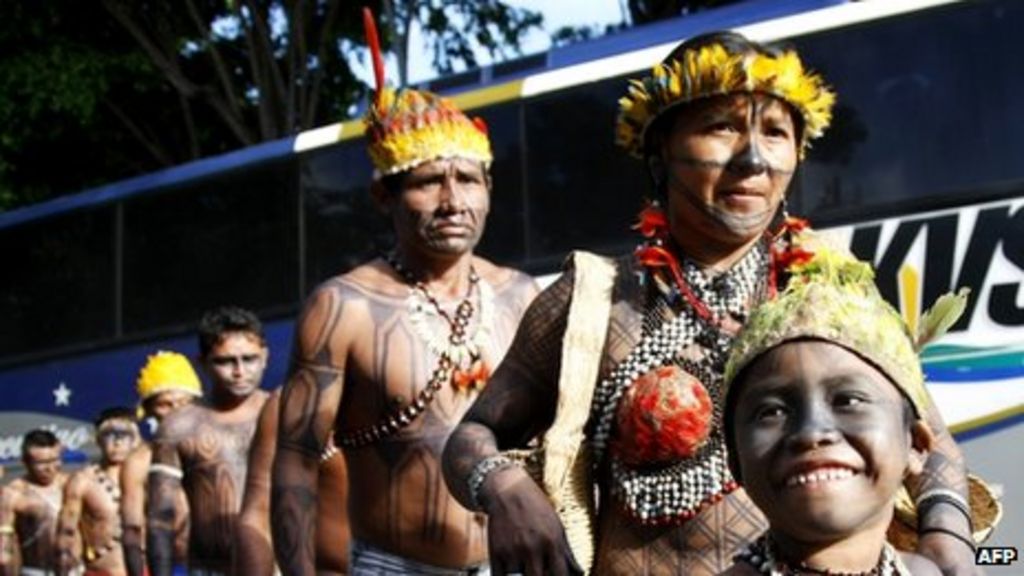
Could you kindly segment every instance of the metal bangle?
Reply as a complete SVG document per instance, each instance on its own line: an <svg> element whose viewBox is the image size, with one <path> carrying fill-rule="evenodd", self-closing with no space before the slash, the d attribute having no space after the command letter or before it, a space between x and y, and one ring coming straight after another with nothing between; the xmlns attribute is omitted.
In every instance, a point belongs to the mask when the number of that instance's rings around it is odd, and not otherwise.
<svg viewBox="0 0 1024 576"><path fill-rule="evenodd" d="M969 527L973 532L973 523L969 506L965 499L959 493L948 489L940 488L930 490L920 495L916 501L916 505L918 514L918 523L922 523L924 517L928 510L937 505L943 503L948 504L958 511L966 518Z"/></svg>
<svg viewBox="0 0 1024 576"><path fill-rule="evenodd" d="M915 500L915 505L920 508L925 501L941 495L949 498L957 502L959 507L963 510L969 510L969 506L967 500L958 492L954 490L946 488L934 488L919 494Z"/></svg>
<svg viewBox="0 0 1024 576"><path fill-rule="evenodd" d="M953 530L942 527L936 526L922 529L919 533L919 537L929 533L940 533L951 537L967 545L973 552L976 551L976 544L969 538L964 536Z"/></svg>
<svg viewBox="0 0 1024 576"><path fill-rule="evenodd" d="M11 525L0 525L0 535L11 535L15 534L15 528Z"/></svg>
<svg viewBox="0 0 1024 576"><path fill-rule="evenodd" d="M480 460L474 466L467 480L468 488L472 506L474 510L482 511L483 507L479 499L481 490L488 476L495 471L512 466L521 466L519 462L499 453L487 457Z"/></svg>

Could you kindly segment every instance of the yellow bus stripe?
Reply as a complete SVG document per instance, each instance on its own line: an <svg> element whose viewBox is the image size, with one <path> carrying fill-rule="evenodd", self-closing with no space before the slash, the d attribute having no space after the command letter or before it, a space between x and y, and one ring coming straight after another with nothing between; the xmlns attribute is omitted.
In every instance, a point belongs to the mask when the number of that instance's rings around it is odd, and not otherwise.
<svg viewBox="0 0 1024 576"><path fill-rule="evenodd" d="M523 80L514 80L482 89L458 94L451 97L455 104L465 111L507 101L519 99L522 95Z"/></svg>
<svg viewBox="0 0 1024 576"><path fill-rule="evenodd" d="M1021 404L990 414L955 424L949 427L949 431L953 434L958 434L993 424L1019 415L1024 414L1024 404Z"/></svg>

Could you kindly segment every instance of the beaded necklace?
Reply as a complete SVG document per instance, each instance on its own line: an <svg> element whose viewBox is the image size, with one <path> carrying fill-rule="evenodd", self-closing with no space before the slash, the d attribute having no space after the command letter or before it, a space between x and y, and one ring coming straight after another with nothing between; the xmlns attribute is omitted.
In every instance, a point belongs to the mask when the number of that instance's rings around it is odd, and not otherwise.
<svg viewBox="0 0 1024 576"><path fill-rule="evenodd" d="M481 389L489 376L489 371L481 356L487 345L491 312L491 295L488 283L480 281L480 277L471 265L469 275L469 289L466 296L457 306L453 317L445 310L423 281L419 280L399 262L394 253L388 253L384 258L412 288L407 304L414 329L432 353L438 356L446 353L454 367L452 383L458 391ZM472 300L474 288L479 292L480 316L473 334L466 333L474 312ZM437 330L432 330L428 320L428 316L438 316L448 324L449 332L447 339L438 335Z"/></svg>
<svg viewBox="0 0 1024 576"><path fill-rule="evenodd" d="M469 278L470 287L465 299L457 305L454 319L445 311L423 282L416 279L408 269L401 265L394 253L387 253L384 258L412 287L409 306L414 325L421 336L425 330L425 307L422 302L414 305L412 300L422 298L433 307L433 311L448 323L450 331L447 343L442 344L429 332L425 338L429 349L437 355L438 359L429 381L410 404L397 408L374 425L358 428L336 437L336 444L343 448L355 448L367 446L392 435L409 425L430 405L444 385L450 383L458 390L478 389L485 383L488 375L481 356L481 347L476 335L481 334L486 319L482 313L476 332L468 338L466 332L474 311L471 299L474 287L486 286L471 266ZM487 309L484 296L481 289L481 310Z"/></svg>
<svg viewBox="0 0 1024 576"><path fill-rule="evenodd" d="M910 576L910 572L903 563L894 549L888 542L884 543L880 557L877 564L869 570L856 572L838 571L809 566L803 562L799 563L796 567L792 567L780 558L774 541L767 533L750 544L742 551L734 557L734 561L742 561L752 566L761 574L765 576L797 576L801 575L822 576Z"/></svg>
<svg viewBox="0 0 1024 576"><path fill-rule="evenodd" d="M721 375L733 335L722 329L722 320L730 318L742 323L752 302L763 298L768 290L770 261L768 243L756 244L733 268L713 279L708 278L694 262L673 263L678 267L672 283L663 282L648 270L645 277L656 279L648 286L642 338L628 355L597 387L592 408L594 463L600 464L608 446L619 402L626 390L641 376L654 369L675 363L705 384L714 406L711 435L693 456L662 467L631 467L622 462L613 452L609 454L612 495L630 517L645 525L679 524L695 516L703 506L714 502L737 487L728 469L721 423ZM681 357L680 352L696 343L704 347L704 354L697 360ZM680 311L671 319L664 322L666 308Z"/></svg>
<svg viewBox="0 0 1024 576"><path fill-rule="evenodd" d="M106 492L109 496L118 510L120 509L121 491L118 483L113 479L99 466L95 466L94 471L97 482ZM86 550L86 554L89 561L97 561L114 550L120 548L121 537L120 522L120 517L118 514L118 530L114 533L106 544L95 548L90 546Z"/></svg>
<svg viewBox="0 0 1024 576"><path fill-rule="evenodd" d="M120 504L121 492L119 485L105 472L99 467L99 466L95 466L95 473L97 480L100 485L109 495L115 504Z"/></svg>

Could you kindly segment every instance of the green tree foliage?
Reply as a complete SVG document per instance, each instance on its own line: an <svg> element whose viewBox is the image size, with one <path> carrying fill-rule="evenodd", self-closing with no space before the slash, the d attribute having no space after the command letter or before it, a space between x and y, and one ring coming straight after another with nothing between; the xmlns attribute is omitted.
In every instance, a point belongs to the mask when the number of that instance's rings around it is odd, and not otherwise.
<svg viewBox="0 0 1024 576"><path fill-rule="evenodd" d="M123 115L123 108L131 104L142 106L160 100L160 86L145 58L138 54L97 7L72 0L55 0L44 2L5 2L0 27L0 130L0 207L32 202L47 197L54 190L74 189L98 182L96 170L100 167L118 175L155 165L138 155L130 131L146 130Z"/></svg>
<svg viewBox="0 0 1024 576"><path fill-rule="evenodd" d="M272 139L350 117L368 89L355 76L351 65L365 56L360 3L337 0L131 0L18 2L6 0L0 27L0 171L0 210ZM384 50L395 49L401 73L391 81L406 78L406 58L413 26L419 27L428 43L435 69L442 73L477 65L475 49L484 49L494 60L517 54L521 37L541 23L540 14L510 7L499 0L371 0L364 3L380 16Z"/></svg>

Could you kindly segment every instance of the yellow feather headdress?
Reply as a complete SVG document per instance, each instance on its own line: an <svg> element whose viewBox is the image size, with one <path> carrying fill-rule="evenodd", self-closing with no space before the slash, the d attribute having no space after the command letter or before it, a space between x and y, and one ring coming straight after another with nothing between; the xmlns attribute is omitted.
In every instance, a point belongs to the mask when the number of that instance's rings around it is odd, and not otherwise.
<svg viewBox="0 0 1024 576"><path fill-rule="evenodd" d="M470 119L449 100L429 92L409 89L396 90L381 88L364 119L369 143L369 152L374 166L380 175L389 175L408 170L428 161L447 158L460 157L489 164L493 157L485 123L479 118Z"/></svg>
<svg viewBox="0 0 1024 576"><path fill-rule="evenodd" d="M385 87L383 58L372 13L368 8L363 8L364 27L373 63L376 89L364 119L371 159L379 176L391 175L411 169L422 163L439 159L459 157L489 164L493 158L485 122L479 117L470 119L449 100L429 92L410 89L393 90Z"/></svg>
<svg viewBox="0 0 1024 576"><path fill-rule="evenodd" d="M189 360L183 354L167 351L160 351L149 356L145 365L140 371L137 382L137 390L140 400L145 400L156 394L170 390L181 391L197 397L202 396L202 389L200 381Z"/></svg>
<svg viewBox="0 0 1024 576"><path fill-rule="evenodd" d="M616 142L637 157L643 157L646 132L652 123L666 111L681 104L712 96L743 92L765 93L787 101L804 119L800 156L804 156L810 140L821 136L829 124L835 95L824 83L820 76L805 70L797 54L791 50L775 56L756 53L732 54L721 44L715 43L684 52L681 58L656 65L648 77L630 81L627 94L619 100L619 111L616 128Z"/></svg>

